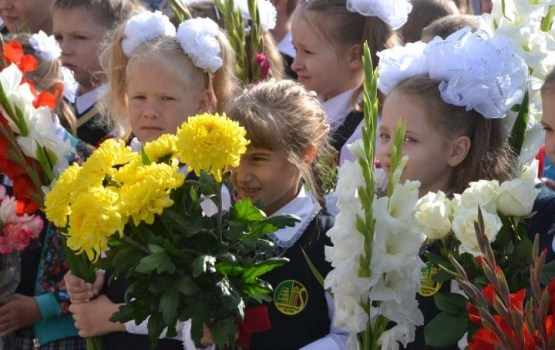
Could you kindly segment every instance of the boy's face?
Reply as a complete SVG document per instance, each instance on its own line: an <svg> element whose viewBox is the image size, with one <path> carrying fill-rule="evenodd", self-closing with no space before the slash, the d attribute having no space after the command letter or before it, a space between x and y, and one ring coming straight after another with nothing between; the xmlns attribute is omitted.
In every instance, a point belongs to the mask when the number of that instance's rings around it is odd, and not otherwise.
<svg viewBox="0 0 555 350"><path fill-rule="evenodd" d="M5 23L8 30L12 33L22 32L22 31L35 33L42 30L50 34L52 29L52 22L50 10L53 0L0 0L0 16Z"/></svg>
<svg viewBox="0 0 555 350"><path fill-rule="evenodd" d="M99 74L102 70L99 59L101 42L107 29L102 25L98 23L84 10L80 8L73 8L69 9L53 9L52 15L53 21L53 33L62 50L61 60L63 65L74 72L75 78L80 85L80 92L83 93L93 89L101 83Z"/></svg>

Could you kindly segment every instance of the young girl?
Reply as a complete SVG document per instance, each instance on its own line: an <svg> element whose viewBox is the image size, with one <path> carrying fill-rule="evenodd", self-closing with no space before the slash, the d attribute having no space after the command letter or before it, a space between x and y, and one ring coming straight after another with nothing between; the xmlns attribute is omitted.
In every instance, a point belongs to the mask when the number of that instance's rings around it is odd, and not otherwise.
<svg viewBox="0 0 555 350"><path fill-rule="evenodd" d="M177 127L191 115L211 111L222 112L234 85L234 74L235 60L233 51L225 35L212 20L199 18L183 22L175 35L175 28L166 17L158 13L145 12L132 17L129 21L116 30L112 44L106 53L109 60L108 80L110 84L109 105L111 112L118 117L115 122L124 138L131 133L136 137L135 144L154 140L164 133L176 133ZM105 340L108 349L148 349L147 335L128 335L125 331L146 334L146 325L138 326L132 321L125 324L109 322L110 317L124 301L125 281L117 278L105 287L104 294L88 302L99 290L103 281L102 275L95 283L94 287L71 275L67 275L66 280L73 304L70 308L81 336L106 335ZM158 349L181 348L181 343L173 340L161 340ZM204 43L197 47L189 47L190 42Z"/></svg>
<svg viewBox="0 0 555 350"><path fill-rule="evenodd" d="M346 145L361 137L363 113L360 107L362 86L364 75L362 64L362 49L364 41L368 41L373 53L372 57L373 65L377 66L378 59L375 52L391 47L399 42L390 25L399 28L406 20L406 12L411 11L409 2L400 4L401 19L394 13L388 14L386 10L388 0L371 0L381 11L365 15L355 12L358 5L355 1L349 1L350 10L348 10L346 0L311 0L299 4L292 17L292 35L296 53L292 68L298 74L298 81L308 89L316 91L325 111L332 130L332 145L340 154L339 163L346 159L354 160ZM384 22L383 18L390 19L389 24Z"/></svg>
<svg viewBox="0 0 555 350"><path fill-rule="evenodd" d="M13 34L21 32L37 33L41 30L46 32L47 34L51 34L52 30L52 19L50 9L53 0L5 0L0 2L0 16L8 32ZM1 34L5 34L3 29Z"/></svg>
<svg viewBox="0 0 555 350"><path fill-rule="evenodd" d="M245 127L250 144L238 167L232 169L231 181L239 197L250 197L253 202L262 201L262 208L267 215L290 213L300 217L301 221L293 227L282 229L270 235L270 239L276 244L275 256L287 257L290 262L264 275L264 279L272 284L274 290L272 302L247 308L238 341L239 345L249 349L345 349L346 335L331 327L332 309L333 303L311 271L303 254L303 249L324 277L331 269L324 257L324 246L331 244L325 233L332 226L332 218L321 205L322 195L316 183L312 165L317 161L317 157L328 148L328 137L329 127L317 99L298 84L288 80L278 81L271 80L250 87L232 102L227 115ZM187 337L184 344L187 349L194 348ZM283 298L283 296L296 294L299 298Z"/></svg>
<svg viewBox="0 0 555 350"><path fill-rule="evenodd" d="M437 37L427 46L411 46L380 53L379 89L387 95L382 112L382 120L379 130L380 143L378 156L385 170L389 171L391 140L399 121L405 122L407 127L403 151L409 158L401 178L421 181L420 196L441 190L449 195L463 192L472 181L496 179L500 182L514 178L516 174L516 157L509 148L502 119L510 107L521 100L527 77L527 67L522 59L515 54L511 43L499 36L490 37L483 32L471 33L471 28L466 28L444 39ZM544 202L539 195L532 210L537 213L527 220L527 231L532 235L538 233L545 237L553 223L552 214L554 196L549 194ZM430 294L420 295L419 302L427 324L437 312ZM408 349L424 349L423 327L418 327L415 342L409 345ZM547 246L542 238L542 248ZM551 247L549 256L553 254Z"/></svg>
<svg viewBox="0 0 555 350"><path fill-rule="evenodd" d="M84 141L95 146L111 131L111 126L103 123L97 103L97 99L105 82L99 58L101 44L107 32L132 15L143 8L138 0L54 0L52 6L53 32L62 50L62 64L73 72L79 85L77 96L74 105L75 112L77 119L77 136Z"/></svg>

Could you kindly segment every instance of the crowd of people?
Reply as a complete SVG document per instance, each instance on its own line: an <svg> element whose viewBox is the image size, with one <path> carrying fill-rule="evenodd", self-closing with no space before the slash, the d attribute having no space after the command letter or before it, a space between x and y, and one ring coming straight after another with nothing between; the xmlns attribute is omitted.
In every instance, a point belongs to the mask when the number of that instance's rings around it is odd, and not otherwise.
<svg viewBox="0 0 555 350"><path fill-rule="evenodd" d="M279 230L270 237L282 255L291 261L268 274L267 279L274 287L287 279L298 281L306 290L308 301L301 312L288 316L273 302L265 303L271 327L251 333L246 349L345 349L350 334L334 326L333 297L321 286L306 263L305 252L323 276L332 269L323 252L331 243L325 232L333 225L334 204L322 188L322 178L335 168L323 165L322 159L334 155L333 166L355 158L347 146L362 137L363 115L362 88L365 76L362 45L366 40L370 47L373 66L380 67L381 51L416 42L429 42L438 37L444 39L464 28L470 33L479 29L478 14L491 11L491 1L413 0L407 23L353 9L356 1L327 0L271 0L277 14L274 28L265 28L264 50L276 53L270 61L270 80L242 87L236 76L237 60L219 10L212 0L191 1L188 8L195 18L179 23L165 0L0 0L3 42L21 41L26 52L37 57L42 68L28 76L40 90L55 92L62 85L63 94L58 94L56 113L66 129L93 148L108 138L120 138L132 145L144 144L166 133L173 133L190 116L201 113L225 113L245 127L250 144L238 167L231 169L230 194L262 202L267 216L278 212L296 214L301 220L295 227ZM470 182L482 179L508 180L517 176L517 158L510 148L500 114L493 117L479 110L446 101L439 90L441 80L422 73L410 75L379 94L380 116L376 156L387 173L390 160L390 145L399 119L407 124L403 152L410 157L401 179L420 180L420 197L431 191L442 191L450 195L463 192ZM16 293L0 303L0 337L11 337L13 349L74 350L86 348L85 337L104 336L106 349L148 349L147 324L111 322L110 317L125 300L126 281L119 278L108 283L110 271L98 272L95 283L88 283L70 273L58 232L47 224L38 242L22 252L22 278ZM546 185L538 184L541 194L534 209L536 215L528 220L529 235L538 233L550 259L555 255L550 234L555 198L551 186L555 147L553 130L555 126L555 73L549 74L542 88L545 146L538 150ZM43 56L39 47L28 44L31 35L41 32L54 37L62 52L57 58ZM158 349L196 349L184 323L177 337L160 339ZM419 296L426 324L433 315L432 296ZM186 40L210 41L215 50L192 48ZM410 349L426 349L421 326ZM213 347L209 334L202 338L201 348ZM202 40L184 34L191 25L194 35L205 36ZM365 0L378 3L391 0Z"/></svg>

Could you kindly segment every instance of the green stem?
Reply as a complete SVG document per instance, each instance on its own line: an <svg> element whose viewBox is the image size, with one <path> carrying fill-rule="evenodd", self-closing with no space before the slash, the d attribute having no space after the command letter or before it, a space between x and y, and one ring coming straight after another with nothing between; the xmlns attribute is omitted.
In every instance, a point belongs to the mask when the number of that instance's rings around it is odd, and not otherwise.
<svg viewBox="0 0 555 350"><path fill-rule="evenodd" d="M553 16L555 16L555 5L550 5L547 12L546 16L542 19L541 25L541 29L543 32L547 32L551 29Z"/></svg>
<svg viewBox="0 0 555 350"><path fill-rule="evenodd" d="M217 232L220 244L223 242L223 223L222 202L222 195L221 195L223 183L221 182L218 183L217 193L216 193L214 198L217 209Z"/></svg>

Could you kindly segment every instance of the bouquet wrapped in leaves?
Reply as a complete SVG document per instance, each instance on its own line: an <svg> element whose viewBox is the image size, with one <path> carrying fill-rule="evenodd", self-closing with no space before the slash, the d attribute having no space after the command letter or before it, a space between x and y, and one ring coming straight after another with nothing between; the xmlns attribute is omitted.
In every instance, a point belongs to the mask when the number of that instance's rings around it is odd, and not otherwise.
<svg viewBox="0 0 555 350"><path fill-rule="evenodd" d="M73 165L64 172L46 199L47 217L67 232L67 244L73 256L72 269L82 267L90 281L99 265L127 278L129 285L126 294L127 303L112 317L113 322L135 320L138 324L148 318L148 330L152 346L167 327L167 336L176 336L176 326L179 321L191 320L192 338L198 345L203 333L203 325L209 328L215 344L220 348L234 340L237 331L235 318L242 319L245 306L252 302L265 300L272 287L260 277L265 273L285 263L286 259L270 257L274 245L264 237L279 228L294 224L295 218L287 216L268 217L247 199L236 201L226 214L222 208L222 183L228 175L226 167L238 165L248 143L244 129L224 116L205 114L191 117L179 128L176 135L165 135L144 145L140 153L133 151L121 141L109 140L103 143L82 166ZM215 207L216 214L210 217L202 211L207 203ZM193 176L184 174L181 164L186 164Z"/></svg>

